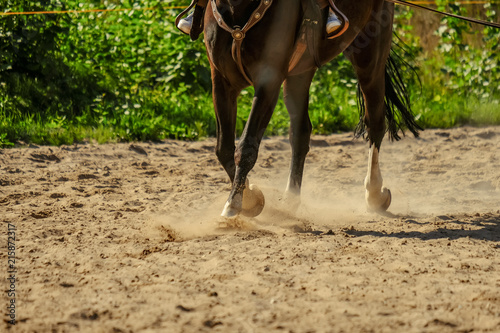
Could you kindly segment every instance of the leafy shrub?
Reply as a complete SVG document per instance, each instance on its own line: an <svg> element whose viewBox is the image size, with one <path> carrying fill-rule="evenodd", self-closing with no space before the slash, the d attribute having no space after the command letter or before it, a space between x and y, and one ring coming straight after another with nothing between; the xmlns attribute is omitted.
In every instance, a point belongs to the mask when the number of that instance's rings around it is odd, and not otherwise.
<svg viewBox="0 0 500 333"><path fill-rule="evenodd" d="M93 138L98 141L159 140L166 138L191 139L214 135L216 130L211 99L210 69L202 40L192 42L175 28L173 22L179 10L171 7L188 5L189 0L162 1L158 0L96 0L76 1L42 0L35 2L23 0L4 0L0 6L1 11L27 11L108 8L109 12L47 15L2 16L0 20L0 147L18 141L58 144ZM479 31L468 24L454 19L443 19L438 30L439 47L431 53L424 52L412 26L408 22L413 12L399 7L395 28L408 47L421 78L422 86L415 80L408 81L414 106L423 125L446 127L464 124L500 123L498 100L500 95L498 81L500 77L498 45L500 31L489 28ZM324 134L352 129L358 120L356 104L356 79L349 62L342 55L319 70L311 87L310 115L315 133ZM288 114L281 98L266 134L286 134L288 129ZM250 111L253 89L249 87L240 98L237 128L241 133ZM464 15L466 9L438 0L440 6ZM493 6L486 4L483 12L489 20L497 17ZM472 36L482 41L481 47L470 47L467 42ZM131 7L131 11L115 10Z"/></svg>
<svg viewBox="0 0 500 333"><path fill-rule="evenodd" d="M440 26L435 33L439 39L437 48L429 53L423 53L418 37L412 34L410 27L403 25L403 38L415 52L415 62L419 69L423 89L419 90L417 86L412 87L415 106L419 113L420 121L426 127L449 127L466 124L498 124L499 117L494 115L499 111L500 84L498 85L500 77L500 58L498 42L500 35L500 30L488 27L481 30L467 22L455 18L443 17ZM443 0L438 0L438 9L450 12L464 16L468 16L467 7L453 4ZM489 2L484 7L485 19L495 21L498 17ZM473 47L469 45L472 40L479 41L480 47ZM406 11L404 16L407 21L411 16L413 11Z"/></svg>

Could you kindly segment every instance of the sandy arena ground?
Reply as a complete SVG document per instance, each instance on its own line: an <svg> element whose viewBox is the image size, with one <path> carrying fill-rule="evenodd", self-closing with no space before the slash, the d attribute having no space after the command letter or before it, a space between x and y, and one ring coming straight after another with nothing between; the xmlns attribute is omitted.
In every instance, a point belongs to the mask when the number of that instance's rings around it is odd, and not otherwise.
<svg viewBox="0 0 500 333"><path fill-rule="evenodd" d="M7 326L6 310L9 300L5 291L0 298L3 316L0 331L9 332L418 332L500 332L500 127L424 131L420 140L409 137L399 142L384 142L381 157L382 174L393 195L393 204L385 217L365 211L363 181L366 173L367 144L346 134L314 138L306 166L302 203L295 213L287 210L281 200L287 177L291 149L283 136L263 140L259 160L249 179L263 190L267 203L262 215L254 219L240 218L227 225L219 216L229 192L228 179L214 156L215 141L149 143L16 148L0 150L1 278L7 291L7 233L9 224L16 226L16 327Z"/></svg>

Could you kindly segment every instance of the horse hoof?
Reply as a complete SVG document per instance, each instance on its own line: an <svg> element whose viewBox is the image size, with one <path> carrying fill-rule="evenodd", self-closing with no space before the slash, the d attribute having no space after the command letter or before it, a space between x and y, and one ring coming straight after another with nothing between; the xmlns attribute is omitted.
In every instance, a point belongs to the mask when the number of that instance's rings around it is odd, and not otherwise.
<svg viewBox="0 0 500 333"><path fill-rule="evenodd" d="M262 211L265 205L265 199L263 193L256 185L252 184L246 187L243 193L243 198L242 209L241 214L248 217L255 217L259 215Z"/></svg>
<svg viewBox="0 0 500 333"><path fill-rule="evenodd" d="M239 215L240 211L237 209L228 201L226 203L222 213L221 216L227 218L231 218L235 217Z"/></svg>
<svg viewBox="0 0 500 333"><path fill-rule="evenodd" d="M383 189L386 190L387 190L387 198L383 205L380 208L380 210L386 212L390 205L391 205L392 199L392 195L390 190L386 188Z"/></svg>
<svg viewBox="0 0 500 333"><path fill-rule="evenodd" d="M283 204L284 206L287 210L288 211L292 213L296 213L301 204L301 198L300 194L297 194L293 192L287 190L284 195L283 198Z"/></svg>
<svg viewBox="0 0 500 333"><path fill-rule="evenodd" d="M378 212L386 212L389 207L392 201L392 195L390 190L384 187L383 187L381 192L378 196L374 198L369 195L369 192L367 192L366 197L367 202L369 210L371 211Z"/></svg>

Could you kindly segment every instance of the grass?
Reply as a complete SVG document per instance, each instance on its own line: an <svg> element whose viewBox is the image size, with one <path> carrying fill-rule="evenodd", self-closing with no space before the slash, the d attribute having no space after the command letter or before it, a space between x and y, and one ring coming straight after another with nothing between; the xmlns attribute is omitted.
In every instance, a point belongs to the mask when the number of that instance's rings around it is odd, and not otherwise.
<svg viewBox="0 0 500 333"><path fill-rule="evenodd" d="M120 119L103 117L96 121L90 122L84 117L70 121L59 119L40 120L35 117L2 117L0 124L0 146L5 147L14 146L8 138L18 138L18 143L25 144L29 143L49 145L66 145L87 140L99 143L122 142L141 140L159 141L167 138L195 140L215 135L215 121L211 99L209 95L199 98L195 111L184 122L164 116L155 116L146 111L142 113L139 108L133 112L125 112ZM465 125L479 126L490 125L500 125L500 105L497 100L482 101L461 96L444 96L440 98L431 98L430 92L425 92L419 96L415 94L412 98L414 111L421 125L425 128L448 128ZM327 90L311 97L310 114L314 134L327 134L352 130L358 121L357 107L353 102L353 97L349 89L347 93L341 94L337 93L337 98L333 98ZM283 100L280 99L265 135L284 135L288 134L289 118ZM249 89L240 97L237 127L239 134L244 127L249 113L253 91ZM178 114L181 110L169 114Z"/></svg>

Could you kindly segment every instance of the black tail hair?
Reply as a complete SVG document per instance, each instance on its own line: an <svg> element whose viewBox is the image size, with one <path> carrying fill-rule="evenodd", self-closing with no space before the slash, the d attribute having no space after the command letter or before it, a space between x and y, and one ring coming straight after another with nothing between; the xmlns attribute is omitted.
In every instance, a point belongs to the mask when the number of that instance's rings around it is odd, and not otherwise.
<svg viewBox="0 0 500 333"><path fill-rule="evenodd" d="M399 131L401 131L404 137L405 133L404 130L407 129L417 137L419 136L419 131L424 130L416 121L414 113L411 109L409 95L400 69L401 65L409 68L416 73L413 67L409 64L395 51L393 46L385 68L385 97L387 130L389 133L390 140L400 140ZM366 107L360 87L358 83L358 105L360 113L360 121L355 130L356 137L364 136L366 132L364 118ZM402 47L396 44L395 46L404 51Z"/></svg>

